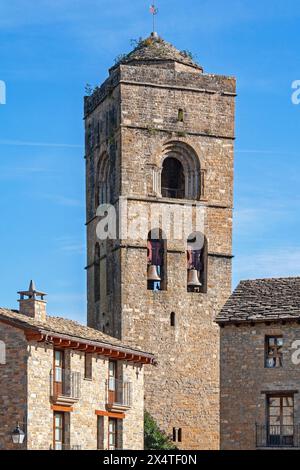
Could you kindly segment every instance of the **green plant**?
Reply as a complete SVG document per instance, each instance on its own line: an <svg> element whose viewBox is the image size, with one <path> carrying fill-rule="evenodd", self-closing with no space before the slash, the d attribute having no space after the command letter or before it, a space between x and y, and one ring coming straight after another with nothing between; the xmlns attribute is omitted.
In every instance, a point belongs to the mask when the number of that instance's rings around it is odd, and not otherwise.
<svg viewBox="0 0 300 470"><path fill-rule="evenodd" d="M181 53L181 55L192 60L196 60L196 56L194 55L193 54L193 53L188 50L183 50L179 53Z"/></svg>
<svg viewBox="0 0 300 470"><path fill-rule="evenodd" d="M94 91L92 86L88 83L87 83L85 87L85 93L87 96L91 96L93 94L93 90Z"/></svg>
<svg viewBox="0 0 300 470"><path fill-rule="evenodd" d="M151 415L146 411L144 418L144 429L145 437L144 435L145 446L145 450L172 450L177 449L165 433L160 430L157 424Z"/></svg>
<svg viewBox="0 0 300 470"><path fill-rule="evenodd" d="M117 65L121 63L122 61L126 60L126 59L128 56L128 54L121 54L117 56L114 61L115 63L115 65Z"/></svg>
<svg viewBox="0 0 300 470"><path fill-rule="evenodd" d="M141 37L137 39L131 39L130 41L131 47L135 49L141 47L144 41L142 37Z"/></svg>

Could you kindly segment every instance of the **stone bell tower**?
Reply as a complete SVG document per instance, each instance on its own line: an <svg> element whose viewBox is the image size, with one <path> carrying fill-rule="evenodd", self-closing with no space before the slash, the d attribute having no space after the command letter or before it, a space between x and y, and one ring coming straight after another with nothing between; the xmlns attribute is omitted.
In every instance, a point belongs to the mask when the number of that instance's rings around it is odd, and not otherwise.
<svg viewBox="0 0 300 470"><path fill-rule="evenodd" d="M87 213L87 238L88 324L120 338L156 355L159 364L146 370L145 383L145 407L180 449L217 449L219 445L219 331L213 320L231 293L233 176L235 78L206 74L187 52L181 52L154 33L109 70L109 78L85 100ZM115 239L98 240L97 229L111 209L97 209L111 203L118 212L121 208L127 230ZM181 238L171 231L183 219L193 225ZM170 216L170 231L166 230L162 220L166 214ZM118 219L117 229L122 225Z"/></svg>

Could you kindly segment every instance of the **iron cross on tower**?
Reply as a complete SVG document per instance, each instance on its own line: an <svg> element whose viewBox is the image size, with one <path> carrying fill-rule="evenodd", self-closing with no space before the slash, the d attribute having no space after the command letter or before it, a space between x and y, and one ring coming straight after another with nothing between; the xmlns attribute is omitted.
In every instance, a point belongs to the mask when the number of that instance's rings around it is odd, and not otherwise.
<svg viewBox="0 0 300 470"><path fill-rule="evenodd" d="M150 7L150 11L153 17L153 34L155 31L155 18L158 13L158 9L155 4L154 2Z"/></svg>

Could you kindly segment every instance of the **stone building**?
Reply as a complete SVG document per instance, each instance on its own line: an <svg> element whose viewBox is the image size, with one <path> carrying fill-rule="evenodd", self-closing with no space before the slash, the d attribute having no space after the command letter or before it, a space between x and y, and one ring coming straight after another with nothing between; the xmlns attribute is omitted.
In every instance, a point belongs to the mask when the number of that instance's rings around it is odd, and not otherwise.
<svg viewBox="0 0 300 470"><path fill-rule="evenodd" d="M128 347L118 340L100 332L66 319L46 316L46 304L43 293L36 291L33 282L28 291L20 292L20 307L19 311L0 308L0 449L10 450L27 449L33 450L64 449L70 450L123 449L143 449L144 386L143 381L143 365L153 363L154 357L132 346ZM18 424L25 437L23 444L17 445L12 443L12 433Z"/></svg>
<svg viewBox="0 0 300 470"><path fill-rule="evenodd" d="M300 448L300 278L285 278L242 281L236 289L218 316L217 321L221 328L221 448L225 450L249 450L259 448Z"/></svg>
<svg viewBox="0 0 300 470"><path fill-rule="evenodd" d="M187 52L181 52L154 33L110 69L108 79L85 99L87 239L88 325L110 334L127 343L136 342L157 356L159 366L145 370L145 387L146 407L166 433L171 436L178 447L189 449L217 449L219 445L219 329L214 319L231 293L234 122L236 87L235 78L204 73L202 67L195 63ZM122 213L116 226L130 228L104 241L97 231L111 209L109 204ZM174 231L180 218L192 223L190 233L174 237ZM160 214L176 213L167 233ZM159 210L160 216L151 219Z"/></svg>

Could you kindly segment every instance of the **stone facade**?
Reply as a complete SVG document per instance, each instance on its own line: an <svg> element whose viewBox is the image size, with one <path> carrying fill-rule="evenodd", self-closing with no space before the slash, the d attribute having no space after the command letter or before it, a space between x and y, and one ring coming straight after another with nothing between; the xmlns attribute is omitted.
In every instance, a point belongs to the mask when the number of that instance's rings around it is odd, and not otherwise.
<svg viewBox="0 0 300 470"><path fill-rule="evenodd" d="M106 384L108 376L108 359L93 354L92 364L93 376L92 380L84 378L84 353L70 350L70 371L79 372L81 377L81 398L72 406L73 410L70 414L70 434L69 438L71 446L80 446L81 450L97 450L97 417L95 411L106 411ZM33 343L28 346L28 406L27 449L49 449L53 444L53 411L51 407L51 399L49 395L49 378L53 357L53 346L42 347L37 344ZM126 411L126 416L123 421L122 432L122 449L143 449L144 438L143 433L144 394L143 385L143 368L137 364L129 365L120 361L119 366L123 372L123 380L132 382L132 407ZM104 449L108 449L108 416L104 416Z"/></svg>
<svg viewBox="0 0 300 470"><path fill-rule="evenodd" d="M283 325L279 322L271 324L259 323L254 324L228 325L221 329L221 449L226 450L254 450L262 444L267 445L266 441L262 438L266 424L267 404L267 394L278 395L289 393L294 394L294 422L296 427L300 422L300 379L299 364L294 364L291 357L295 352L295 342L300 340L300 325L295 322L289 322ZM282 336L283 340L283 367L277 368L265 368L265 342L266 336ZM263 430L258 437L258 442L256 442L256 425Z"/></svg>
<svg viewBox="0 0 300 470"><path fill-rule="evenodd" d="M87 232L88 324L128 342L133 341L155 354L158 359L158 367L145 373L146 407L167 434L172 436L174 428L182 430L182 441L175 444L185 449L217 449L219 445L219 328L214 322L216 315L231 293L232 223L235 79L228 77L204 74L201 67L187 61L181 62L181 56L162 41L152 37L122 63L112 69L106 82L85 100L86 148ZM158 205L169 214L176 203L193 223L193 230L201 231L207 237L208 247L207 293L187 293L186 239L167 238L166 274L167 286L165 290L154 292L147 289L147 232L160 226L151 226L149 214ZM100 243L100 275L95 267L98 219L96 212L99 202L97 195L99 185L109 190L109 202L118 208L125 197L127 206L126 219L129 226L135 221L138 213L143 213L144 228L137 240L129 235ZM184 164L193 159L196 170L185 170L186 199L178 200L161 197L161 176L163 161L170 153L178 155ZM104 180L101 171L103 159L108 159L110 168ZM201 209L203 226L197 225L196 212ZM176 316L175 326L169 325L172 311ZM184 117L179 121L179 111ZM94 295L100 289L100 296Z"/></svg>
<svg viewBox="0 0 300 470"><path fill-rule="evenodd" d="M19 421L21 426L26 423L27 409L27 356L26 352L27 346L27 342L22 331L5 324L1 322L0 327L0 340L4 342L6 351L6 357L5 364L0 364L0 420L1 424L0 428L0 450L8 450L13 448L11 436L11 433Z"/></svg>
<svg viewBox="0 0 300 470"><path fill-rule="evenodd" d="M55 447L54 434L54 416L56 412L63 413L64 431L63 445L68 450L81 450L112 449L109 445L109 419L115 419L117 431L117 448L136 450L144 449L144 364L153 362L154 357L139 350L127 347L115 339L66 319L47 317L41 322L39 316L35 318L28 314L4 309L0 309L0 339L2 350L0 369L0 419L1 423L0 436L0 450L48 450ZM17 446L12 443L12 432L18 423L25 434L24 444ZM59 351L64 357L60 371L55 364L55 351ZM114 378L109 380L109 371L112 364L116 364ZM86 363L86 353L89 359L92 363ZM99 428L99 420L101 420L101 439ZM87 373L87 364L92 373Z"/></svg>

